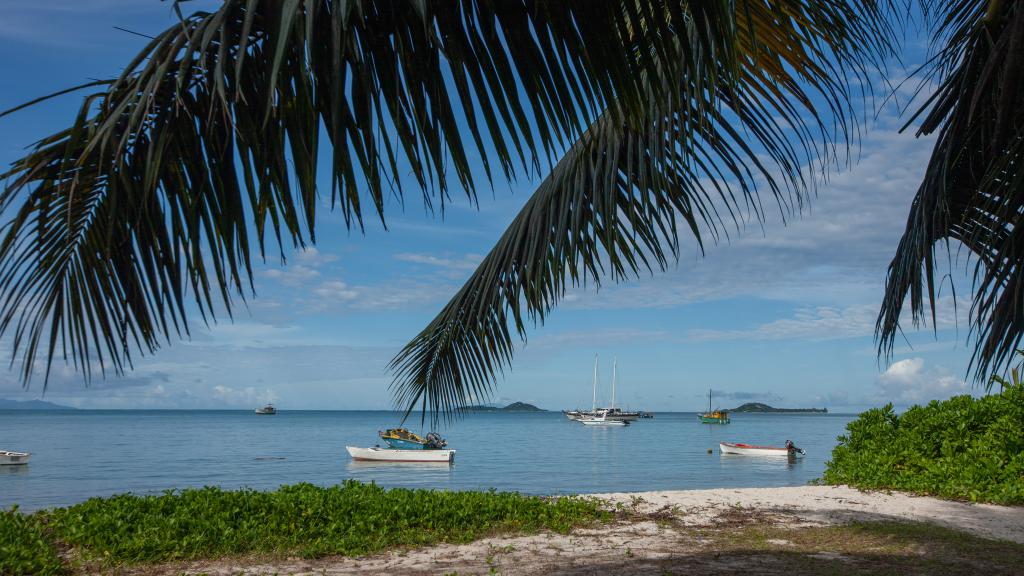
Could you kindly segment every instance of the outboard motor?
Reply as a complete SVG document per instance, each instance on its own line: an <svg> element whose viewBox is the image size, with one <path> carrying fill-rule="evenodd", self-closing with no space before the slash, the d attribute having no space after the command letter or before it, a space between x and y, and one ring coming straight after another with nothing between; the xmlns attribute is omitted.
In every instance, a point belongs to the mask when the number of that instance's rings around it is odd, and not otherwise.
<svg viewBox="0 0 1024 576"><path fill-rule="evenodd" d="M445 440L438 434L434 432L428 433L425 438L426 442L426 447L432 449L443 449L447 444L446 440Z"/></svg>
<svg viewBox="0 0 1024 576"><path fill-rule="evenodd" d="M794 445L792 441L787 439L785 443L785 448L789 451L793 453L798 453L802 455L806 453L804 450Z"/></svg>

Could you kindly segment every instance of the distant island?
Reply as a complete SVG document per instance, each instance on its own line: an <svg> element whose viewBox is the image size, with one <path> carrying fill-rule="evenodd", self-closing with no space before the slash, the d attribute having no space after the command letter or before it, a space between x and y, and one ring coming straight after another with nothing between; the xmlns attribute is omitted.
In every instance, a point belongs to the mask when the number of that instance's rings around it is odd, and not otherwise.
<svg viewBox="0 0 1024 576"><path fill-rule="evenodd" d="M745 413L828 413L827 408L777 408L761 403L747 403L728 411L732 412Z"/></svg>
<svg viewBox="0 0 1024 576"><path fill-rule="evenodd" d="M473 412L542 412L546 411L531 404L520 402L515 402L504 407L491 406L485 405L476 405L467 407L466 410Z"/></svg>
<svg viewBox="0 0 1024 576"><path fill-rule="evenodd" d="M76 408L64 406L41 400L35 400L21 401L5 399L0 399L0 410L76 410Z"/></svg>

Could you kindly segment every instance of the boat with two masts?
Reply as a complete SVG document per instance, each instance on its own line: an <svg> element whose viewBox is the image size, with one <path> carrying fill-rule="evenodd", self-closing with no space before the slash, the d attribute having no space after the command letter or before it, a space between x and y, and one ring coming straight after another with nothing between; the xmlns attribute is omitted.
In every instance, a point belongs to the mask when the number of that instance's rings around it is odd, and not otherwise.
<svg viewBox="0 0 1024 576"><path fill-rule="evenodd" d="M616 425L603 423L618 422L628 423L638 420L644 413L633 411L625 411L615 407L615 395L617 379L617 358L613 362L612 389L611 403L609 407L601 408L596 407L596 390L598 378L598 357L595 353L595 360L593 378L593 390L592 407L590 411L581 410L563 411L564 415L569 419L591 425Z"/></svg>
<svg viewBox="0 0 1024 576"><path fill-rule="evenodd" d="M707 412L699 414L699 418L702 423L713 424L728 424L731 422L727 411L719 409L712 410L712 392L709 387L709 407Z"/></svg>

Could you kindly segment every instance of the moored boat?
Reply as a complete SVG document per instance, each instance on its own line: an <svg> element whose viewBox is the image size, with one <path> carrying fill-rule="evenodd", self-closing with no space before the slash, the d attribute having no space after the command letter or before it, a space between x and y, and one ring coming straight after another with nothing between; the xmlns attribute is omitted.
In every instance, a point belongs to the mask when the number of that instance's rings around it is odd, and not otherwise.
<svg viewBox="0 0 1024 576"><path fill-rule="evenodd" d="M722 454L731 454L761 456L770 456L801 457L805 455L805 451L801 448L797 447L788 439L783 447L751 445L742 443L736 443L720 442L719 446Z"/></svg>
<svg viewBox="0 0 1024 576"><path fill-rule="evenodd" d="M599 421L619 421L627 423L635 421L642 417L649 417L638 411L626 411L615 407L615 396L617 376L617 359L613 363L613 368L611 392L611 406L603 408L598 408L596 394L598 375L598 358L595 353L595 359L593 379L593 396L592 407L590 411L580 409L563 411L567 419L580 422L594 424Z"/></svg>
<svg viewBox="0 0 1024 576"><path fill-rule="evenodd" d="M719 409L712 410L712 392L709 387L709 408L707 412L699 414L699 418L702 423L715 424L728 424L731 422L727 411Z"/></svg>
<svg viewBox="0 0 1024 576"><path fill-rule="evenodd" d="M0 450L0 465L23 465L28 464L31 454L26 452L19 452Z"/></svg>
<svg viewBox="0 0 1024 576"><path fill-rule="evenodd" d="M255 414L260 415L275 415L277 411L275 407L271 404L268 404L263 407L255 409Z"/></svg>
<svg viewBox="0 0 1024 576"><path fill-rule="evenodd" d="M456 451L447 449L401 449L374 447L367 448L345 446L353 460L362 461L413 462L453 462Z"/></svg>

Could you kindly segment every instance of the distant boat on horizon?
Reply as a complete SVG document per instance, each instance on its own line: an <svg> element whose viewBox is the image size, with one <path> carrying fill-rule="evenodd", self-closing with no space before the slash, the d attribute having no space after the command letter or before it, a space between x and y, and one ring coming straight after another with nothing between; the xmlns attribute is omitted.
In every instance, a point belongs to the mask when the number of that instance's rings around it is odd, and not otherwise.
<svg viewBox="0 0 1024 576"><path fill-rule="evenodd" d="M0 465L23 465L28 464L31 454L26 452L17 452L4 450L0 450Z"/></svg>
<svg viewBox="0 0 1024 576"><path fill-rule="evenodd" d="M275 407L271 404L268 404L263 407L255 409L255 414L260 415L275 415L277 411Z"/></svg>

